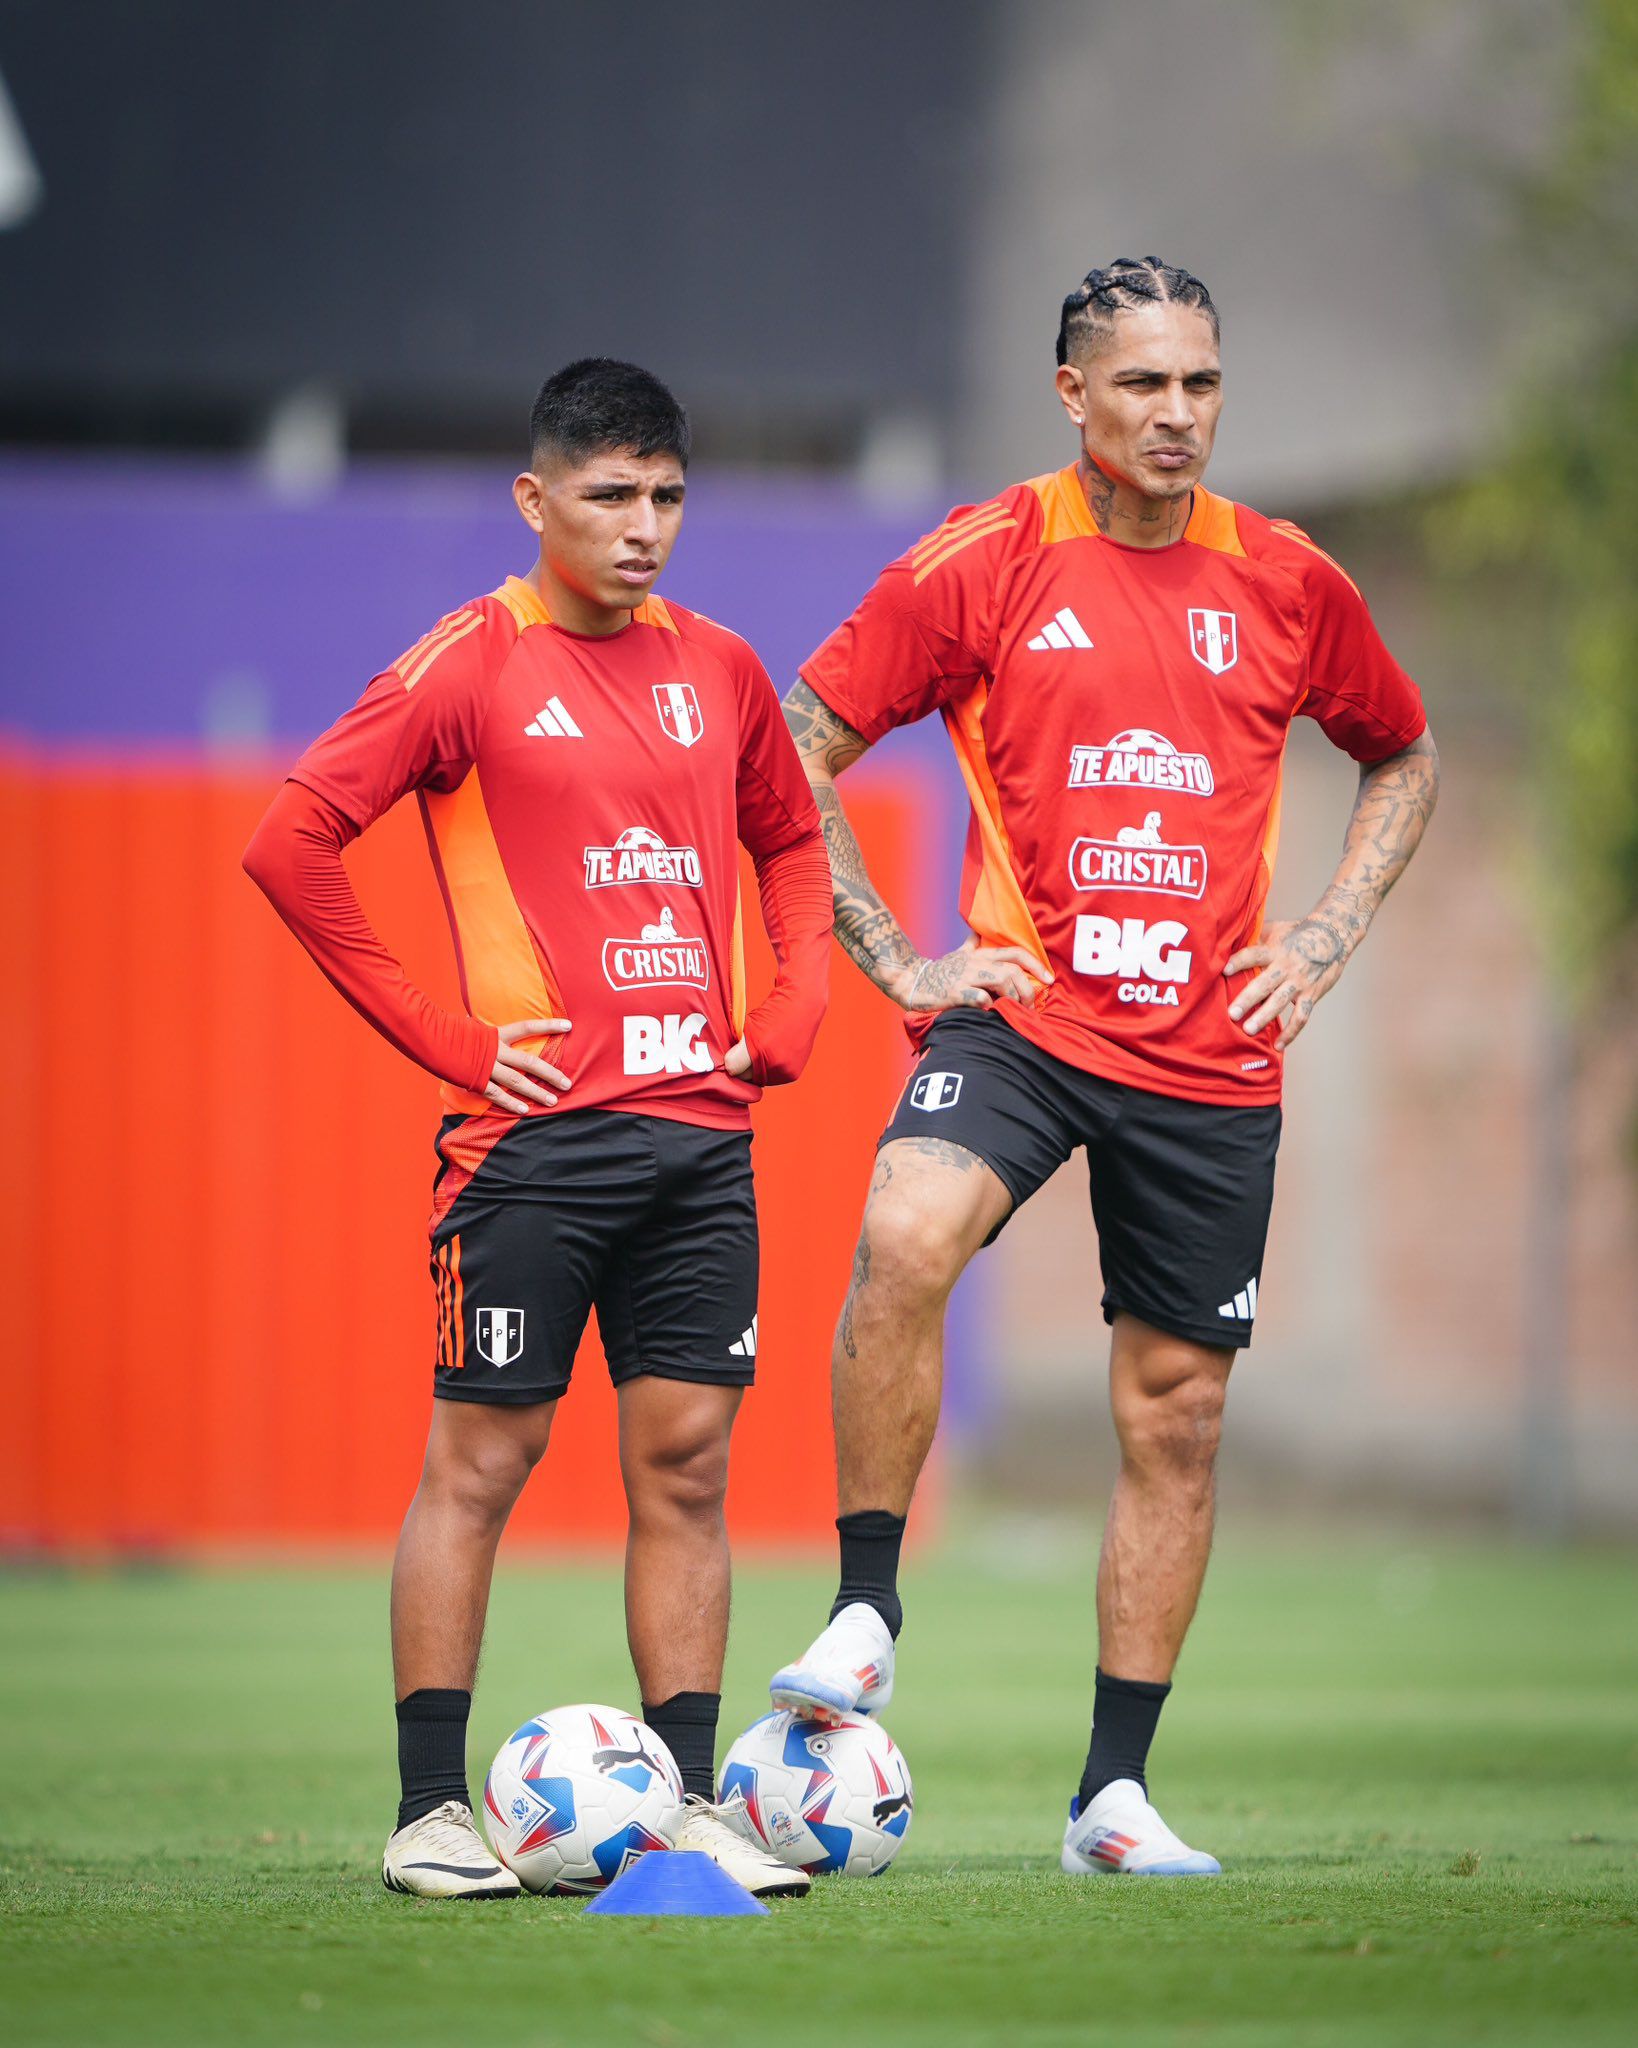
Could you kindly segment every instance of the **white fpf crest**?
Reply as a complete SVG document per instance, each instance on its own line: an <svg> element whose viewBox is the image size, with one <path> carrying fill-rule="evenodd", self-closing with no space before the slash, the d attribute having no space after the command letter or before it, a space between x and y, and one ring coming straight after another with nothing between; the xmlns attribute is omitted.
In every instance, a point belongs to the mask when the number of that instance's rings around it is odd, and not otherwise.
<svg viewBox="0 0 1638 2048"><path fill-rule="evenodd" d="M691 747L703 735L703 717L694 687L685 681L652 686L661 724L666 734L685 747Z"/></svg>
<svg viewBox="0 0 1638 2048"><path fill-rule="evenodd" d="M953 1106L959 1098L964 1076L959 1072L929 1072L917 1075L910 1092L910 1102L913 1107L929 1113Z"/></svg>
<svg viewBox="0 0 1638 2048"><path fill-rule="evenodd" d="M480 1308L476 1316L476 1339L478 1352L486 1361L497 1367L508 1365L520 1356L523 1346L524 1310L512 1308Z"/></svg>
<svg viewBox="0 0 1638 2048"><path fill-rule="evenodd" d="M1237 660L1237 626L1235 613L1192 608L1188 614L1192 650L1196 658L1214 674L1220 674L1233 667Z"/></svg>

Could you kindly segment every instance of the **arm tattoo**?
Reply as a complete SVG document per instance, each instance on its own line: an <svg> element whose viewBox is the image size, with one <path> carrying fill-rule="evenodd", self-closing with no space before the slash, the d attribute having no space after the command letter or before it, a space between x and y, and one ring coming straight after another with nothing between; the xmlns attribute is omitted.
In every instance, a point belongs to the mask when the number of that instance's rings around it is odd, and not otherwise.
<svg viewBox="0 0 1638 2048"><path fill-rule="evenodd" d="M1320 904L1290 935L1289 944L1312 964L1323 967L1347 958L1363 938L1377 910L1412 858L1433 813L1439 790L1439 761L1431 735L1425 731L1411 746L1386 760L1361 769L1358 790L1345 837L1343 858Z"/></svg>
<svg viewBox="0 0 1638 2048"><path fill-rule="evenodd" d="M788 726L811 779L817 766L830 779L858 760L870 744L824 703L805 681L798 680L787 694L782 706Z"/></svg>
<svg viewBox="0 0 1638 2048"><path fill-rule="evenodd" d="M921 958L870 880L859 844L834 786L834 778L861 757L870 743L829 708L806 683L799 680L784 699L784 712L814 792L832 872L836 938L857 966L887 994L893 995Z"/></svg>

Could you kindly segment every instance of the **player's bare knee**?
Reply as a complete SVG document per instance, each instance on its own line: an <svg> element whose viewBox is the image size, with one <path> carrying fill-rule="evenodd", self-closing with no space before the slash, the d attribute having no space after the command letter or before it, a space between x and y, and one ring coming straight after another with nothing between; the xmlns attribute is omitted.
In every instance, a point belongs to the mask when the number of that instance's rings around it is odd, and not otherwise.
<svg viewBox="0 0 1638 2048"><path fill-rule="evenodd" d="M507 1516L545 1447L531 1436L505 1431L491 1435L466 1433L458 1445L445 1444L430 1448L421 1486L445 1504L479 1521Z"/></svg>
<svg viewBox="0 0 1638 2048"><path fill-rule="evenodd" d="M726 1494L729 1459L729 1440L717 1430L706 1432L687 1432L643 1446L642 1454L625 1458L628 1501L634 1514L658 1512L690 1519L713 1519L721 1514Z"/></svg>
<svg viewBox="0 0 1638 2048"><path fill-rule="evenodd" d="M1209 1474L1217 1457L1226 1389L1222 1374L1203 1368L1149 1387L1128 1386L1117 1391L1115 1417L1123 1457L1130 1463L1180 1474Z"/></svg>
<svg viewBox="0 0 1638 2048"><path fill-rule="evenodd" d="M909 1305L939 1303L949 1294L969 1255L961 1218L938 1204L908 1198L890 1188L873 1194L865 1212L860 1251L855 1268L855 1290L877 1289Z"/></svg>

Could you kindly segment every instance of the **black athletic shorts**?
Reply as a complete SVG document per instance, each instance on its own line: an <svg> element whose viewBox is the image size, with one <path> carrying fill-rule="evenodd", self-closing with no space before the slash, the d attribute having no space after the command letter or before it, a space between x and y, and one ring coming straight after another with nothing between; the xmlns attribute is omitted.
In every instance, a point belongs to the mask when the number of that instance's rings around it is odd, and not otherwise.
<svg viewBox="0 0 1638 2048"><path fill-rule="evenodd" d="M640 1374L727 1386L752 1383L757 1341L758 1235L748 1131L719 1130L638 1114L593 1110L522 1119L496 1143L436 1228L431 1249L438 1331L434 1393L447 1399L513 1404L547 1401L564 1393L589 1313L594 1306L611 1378L617 1385ZM440 1179L449 1169L441 1140L460 1119L448 1119L439 1134Z"/></svg>
<svg viewBox="0 0 1638 2048"><path fill-rule="evenodd" d="M1080 1070L1033 1045L993 1012L960 1010L940 1015L880 1143L932 1136L959 1145L989 1164L1021 1206L1079 1146L1086 1147L1108 1322L1122 1311L1191 1342L1227 1349L1250 1343L1270 1211L1282 1113L1277 1105L1221 1106L1192 1102L1130 1087Z"/></svg>

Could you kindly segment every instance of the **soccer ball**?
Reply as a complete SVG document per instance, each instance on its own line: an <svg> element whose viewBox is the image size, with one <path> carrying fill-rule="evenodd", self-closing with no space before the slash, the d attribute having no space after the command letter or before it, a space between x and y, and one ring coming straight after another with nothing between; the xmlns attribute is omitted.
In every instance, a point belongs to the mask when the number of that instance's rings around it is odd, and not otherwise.
<svg viewBox="0 0 1638 2048"><path fill-rule="evenodd" d="M653 1730L620 1709L584 1704L556 1708L525 1723L502 1745L486 1777L483 1798L486 1826L495 1855L534 1893L587 1893L602 1890L649 1849L667 1849L685 1797L680 1774L671 1752Z"/></svg>
<svg viewBox="0 0 1638 2048"><path fill-rule="evenodd" d="M757 1721L731 1745L720 1774L717 1798L724 1807L741 1807L748 1830L782 1861L815 1874L833 1872L849 1876L877 1876L887 1869L903 1845L914 1809L911 1776L903 1755L878 1722L855 1712L829 1727L781 1710Z"/></svg>
<svg viewBox="0 0 1638 2048"><path fill-rule="evenodd" d="M1175 755L1177 749L1167 738L1149 729L1127 729L1114 737L1108 744L1107 752L1145 752L1165 756Z"/></svg>

